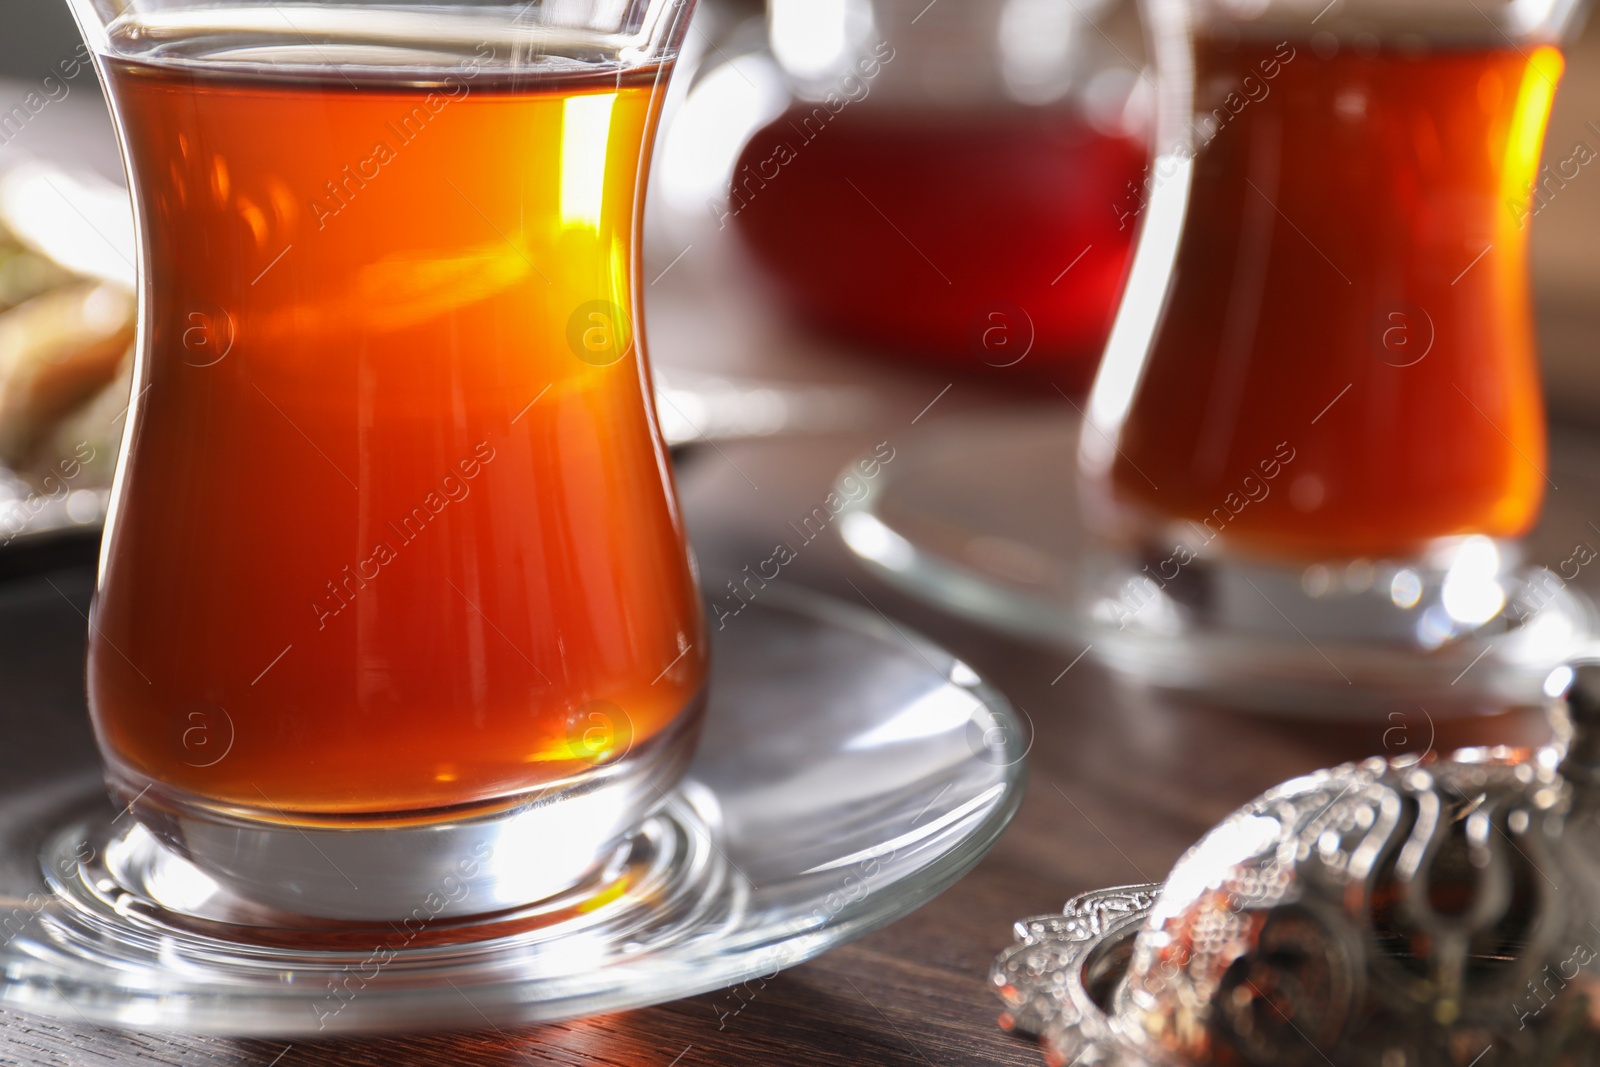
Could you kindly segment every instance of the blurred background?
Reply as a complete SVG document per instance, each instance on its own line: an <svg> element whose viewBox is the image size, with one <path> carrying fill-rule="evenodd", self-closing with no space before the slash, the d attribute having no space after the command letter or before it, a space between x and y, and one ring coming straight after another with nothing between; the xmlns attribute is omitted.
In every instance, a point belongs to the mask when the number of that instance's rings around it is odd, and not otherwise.
<svg viewBox="0 0 1600 1067"><path fill-rule="evenodd" d="M8 78L26 80L40 78L53 71L55 59L72 53L79 43L77 32L65 4L54 0L9 0L6 15L6 33L0 36L0 74Z"/></svg>

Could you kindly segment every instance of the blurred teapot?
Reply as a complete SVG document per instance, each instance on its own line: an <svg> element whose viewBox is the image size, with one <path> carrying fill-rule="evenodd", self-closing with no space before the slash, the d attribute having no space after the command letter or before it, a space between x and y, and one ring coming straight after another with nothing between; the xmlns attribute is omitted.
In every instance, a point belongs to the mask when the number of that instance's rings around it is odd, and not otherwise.
<svg viewBox="0 0 1600 1067"><path fill-rule="evenodd" d="M677 121L694 124L697 110L751 130L708 206L718 229L734 231L783 304L806 326L873 351L942 366L1037 379L1040 373L1074 389L1085 385L1097 361L1122 285L1136 227L1130 214L1117 210L1145 168L1149 84L1138 68L1139 41L1131 3L1105 0L770 0L763 42L700 79ZM671 181L674 146L669 143L664 167ZM684 137L711 152L706 135Z"/></svg>

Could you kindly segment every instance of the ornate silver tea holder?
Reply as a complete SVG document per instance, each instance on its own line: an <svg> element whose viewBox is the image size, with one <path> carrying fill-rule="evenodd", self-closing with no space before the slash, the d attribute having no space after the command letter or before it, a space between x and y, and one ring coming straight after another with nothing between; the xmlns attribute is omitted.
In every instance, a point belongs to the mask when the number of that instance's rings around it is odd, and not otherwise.
<svg viewBox="0 0 1600 1067"><path fill-rule="evenodd" d="M1068 900L1064 913L1022 920L1016 924L1017 943L998 957L990 976L1005 1008L1000 1025L1041 1041L1049 1064L1085 1067L1311 1067L1487 1067L1600 1064L1600 661L1554 671L1546 685L1557 722L1558 741L1542 749L1465 749L1449 757L1374 758L1284 782L1228 817L1180 859L1163 884L1106 888Z"/></svg>

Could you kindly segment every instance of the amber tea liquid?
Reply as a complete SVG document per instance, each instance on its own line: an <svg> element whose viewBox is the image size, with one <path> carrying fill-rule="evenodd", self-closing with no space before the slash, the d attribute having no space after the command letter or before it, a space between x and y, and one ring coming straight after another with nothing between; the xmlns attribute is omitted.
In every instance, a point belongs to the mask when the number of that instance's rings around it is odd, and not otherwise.
<svg viewBox="0 0 1600 1067"><path fill-rule="evenodd" d="M637 284L636 207L666 71L516 74L466 57L450 77L412 85L372 70L307 77L206 71L184 63L104 62L130 161L148 279L135 412L106 541L88 661L92 714L115 777L155 781L219 807L281 813L285 817L423 813L491 806L627 753L690 721L707 671L699 605L630 311Z"/></svg>
<svg viewBox="0 0 1600 1067"><path fill-rule="evenodd" d="M1121 499L1170 518L1226 525L1223 543L1290 557L1404 554L1433 539L1463 533L1515 538L1535 521L1544 485L1544 426L1526 288L1527 220L1515 207L1536 175L1546 120L1563 59L1553 47L1355 47L1345 41L1329 56L1302 41L1241 41L1225 46L1212 39L1196 43L1196 112L1205 116L1253 77L1251 98L1198 150L1169 301L1117 439L1110 483ZM1257 497L1263 463L1274 469L1285 454L1294 455L1264 497L1239 508L1247 475Z"/></svg>

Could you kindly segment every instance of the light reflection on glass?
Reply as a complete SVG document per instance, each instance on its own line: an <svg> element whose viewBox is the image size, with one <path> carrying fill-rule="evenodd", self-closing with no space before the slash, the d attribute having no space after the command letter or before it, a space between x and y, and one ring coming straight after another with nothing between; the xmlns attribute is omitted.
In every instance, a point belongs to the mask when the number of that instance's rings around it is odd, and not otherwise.
<svg viewBox="0 0 1600 1067"><path fill-rule="evenodd" d="M615 93L572 96L564 102L563 112L560 202L562 222L569 226L582 225L598 230L601 224L602 204L605 192L605 170L611 130L611 113L617 98Z"/></svg>
<svg viewBox="0 0 1600 1067"><path fill-rule="evenodd" d="M1494 541L1485 536L1473 536L1463 543L1445 576L1441 592L1442 605L1453 621L1469 627L1480 625L1495 616L1505 604L1505 593L1498 580L1501 569L1500 553Z"/></svg>

